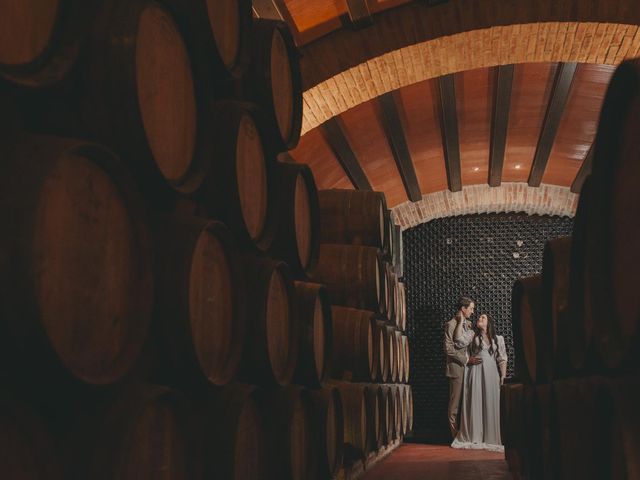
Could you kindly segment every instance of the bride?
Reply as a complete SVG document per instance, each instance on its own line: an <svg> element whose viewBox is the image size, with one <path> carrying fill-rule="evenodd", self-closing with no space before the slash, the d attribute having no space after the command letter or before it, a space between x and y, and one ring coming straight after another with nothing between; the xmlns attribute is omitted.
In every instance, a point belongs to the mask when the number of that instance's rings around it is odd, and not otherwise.
<svg viewBox="0 0 640 480"><path fill-rule="evenodd" d="M475 356L481 359L482 363L467 366L464 373L462 402L460 418L460 429L451 446L455 448L484 449L494 451L505 451L501 441L500 430L500 387L503 383L506 375L507 357L504 337L496 335L493 322L489 314L482 314L479 318L475 329L463 330L461 317L457 319L458 323L454 332L454 340L456 348L468 348L470 356Z"/></svg>

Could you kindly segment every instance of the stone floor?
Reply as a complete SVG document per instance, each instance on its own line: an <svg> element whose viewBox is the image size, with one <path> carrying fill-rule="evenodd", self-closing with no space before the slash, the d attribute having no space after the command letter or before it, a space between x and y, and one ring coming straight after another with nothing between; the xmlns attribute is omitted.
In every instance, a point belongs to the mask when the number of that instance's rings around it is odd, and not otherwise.
<svg viewBox="0 0 640 480"><path fill-rule="evenodd" d="M512 480L503 454L476 450L460 450L452 449L448 446L412 444L403 444L361 477L364 480L419 480Z"/></svg>

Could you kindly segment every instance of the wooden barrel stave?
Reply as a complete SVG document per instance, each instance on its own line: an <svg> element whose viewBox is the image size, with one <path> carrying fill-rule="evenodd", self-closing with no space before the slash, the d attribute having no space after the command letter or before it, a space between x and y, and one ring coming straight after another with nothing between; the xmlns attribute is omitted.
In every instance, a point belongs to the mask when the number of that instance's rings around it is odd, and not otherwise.
<svg viewBox="0 0 640 480"><path fill-rule="evenodd" d="M538 377L537 370L537 345L536 341L541 314L541 296L542 280L540 275L518 279L515 283L512 292L512 321L514 337L516 377L525 383L536 382Z"/></svg>
<svg viewBox="0 0 640 480"><path fill-rule="evenodd" d="M567 363L566 354L568 347L564 342L565 337L559 332L566 326L568 310L569 271L572 239L568 236L546 241L543 256L541 303L542 312L536 342L538 367L536 371L540 381L551 381L567 369Z"/></svg>
<svg viewBox="0 0 640 480"><path fill-rule="evenodd" d="M321 243L346 244L372 246L383 250L385 235L385 219L386 201L383 193L357 190L350 190L333 189L319 191L319 196L321 227Z"/></svg>
<svg viewBox="0 0 640 480"><path fill-rule="evenodd" d="M275 192L273 185L275 159L265 147L265 133L264 119L255 106L247 103L230 101L219 101L210 105L215 119L211 134L217 147L215 158L220 160L216 163L212 162L203 181L202 187L197 196L202 202L208 215L224 222L242 245L264 252L268 251L273 242L275 231L273 196Z"/></svg>
<svg viewBox="0 0 640 480"><path fill-rule="evenodd" d="M376 358L374 353L373 332L375 325L375 316L369 311L333 306L332 311L333 351L332 368L332 377L337 379L369 382L376 379L377 371Z"/></svg>
<svg viewBox="0 0 640 480"><path fill-rule="evenodd" d="M294 281L300 327L299 356L293 379L295 383L312 387L319 387L329 372L333 342L333 327L331 306L325 288L319 284Z"/></svg>
<svg viewBox="0 0 640 480"><path fill-rule="evenodd" d="M319 246L319 211L316 185L311 170L306 164L278 163L276 167L275 180L274 218L276 223L274 240L270 250L273 256L284 259L300 279L307 278L310 272L314 270L318 262Z"/></svg>
<svg viewBox="0 0 640 480"><path fill-rule="evenodd" d="M631 371L638 372L638 366L635 360L640 352L640 305L630 300L637 294L637 282L629 281L629 272L640 270L640 254L636 240L640 235L640 194L636 185L640 177L640 170L637 155L640 139L637 134L640 115L640 60L634 59L621 63L612 77L603 103L595 142L592 172L592 199L589 216L593 221L588 233L593 236L594 249L590 249L589 271L590 292L594 318L594 342L599 360L608 370Z"/></svg>
<svg viewBox="0 0 640 480"><path fill-rule="evenodd" d="M13 363L26 371L34 371L46 381L70 380L102 385L117 381L130 371L137 360L146 339L151 316L153 284L149 236L141 201L128 174L121 166L113 153L98 145L70 139L31 135L18 138L12 155L2 163L1 219L13 228L0 239L3 254L1 284L4 350L11 353Z"/></svg>
<svg viewBox="0 0 640 480"><path fill-rule="evenodd" d="M299 353L299 323L293 281L285 263L250 255L244 255L245 277L247 281L247 295L251 300L247 305L247 332L238 376L244 381L258 385L275 385L286 386L291 382Z"/></svg>
<svg viewBox="0 0 640 480"><path fill-rule="evenodd" d="M205 381L219 386L230 382L237 374L246 332L246 307L245 272L232 236L223 224L193 217L159 216L154 223L155 245L155 279L156 289L154 315L159 342L162 346L157 364L165 381L177 382L183 386L199 384Z"/></svg>
<svg viewBox="0 0 640 480"><path fill-rule="evenodd" d="M289 28L285 22L263 19L254 19L251 50L252 60L248 71L243 80L242 87L243 95L260 106L269 118L270 133L270 145L277 153L295 148L299 141L302 123L302 85L298 54Z"/></svg>
<svg viewBox="0 0 640 480"><path fill-rule="evenodd" d="M235 383L215 391L210 391L205 395L201 395L194 414L194 435L195 441L193 458L197 474L196 478L233 478L239 480L251 480L257 478L267 478L266 443L264 425L258 405L259 391L256 387ZM246 456L245 452L252 452Z"/></svg>
<svg viewBox="0 0 640 480"><path fill-rule="evenodd" d="M343 464L344 452L344 416L341 397L338 388L333 385L319 389L310 391L314 404L315 429L320 439L318 443L319 465L319 475L325 478L335 478Z"/></svg>
<svg viewBox="0 0 640 480"><path fill-rule="evenodd" d="M301 480L317 478L317 438L314 434L313 423L313 403L309 391L300 387L291 386L284 388L260 391L257 396L258 406L268 440L266 447L267 461L269 472L268 479L278 479Z"/></svg>

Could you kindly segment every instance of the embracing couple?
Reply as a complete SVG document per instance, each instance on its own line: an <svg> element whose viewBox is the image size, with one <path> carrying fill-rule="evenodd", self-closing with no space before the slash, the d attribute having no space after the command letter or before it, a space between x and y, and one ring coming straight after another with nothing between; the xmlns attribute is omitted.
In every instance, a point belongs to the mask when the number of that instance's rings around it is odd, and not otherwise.
<svg viewBox="0 0 640 480"><path fill-rule="evenodd" d="M463 297L459 299L456 316L446 323L444 345L446 357L446 375L450 381L448 419L453 439L452 448L484 449L494 451L504 451L500 434L500 386L504 381L506 375L507 357L504 337L496 335L494 324L490 316L484 313L479 316L475 326L469 320L474 313L476 303L470 298Z"/></svg>

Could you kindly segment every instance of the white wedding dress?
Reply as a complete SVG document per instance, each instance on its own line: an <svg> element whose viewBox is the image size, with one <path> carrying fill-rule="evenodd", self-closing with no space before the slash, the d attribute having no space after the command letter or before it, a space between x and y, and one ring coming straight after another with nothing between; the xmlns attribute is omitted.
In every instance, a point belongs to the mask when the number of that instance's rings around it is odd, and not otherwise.
<svg viewBox="0 0 640 480"><path fill-rule="evenodd" d="M499 452L504 452L504 447L501 442L500 427L500 384L499 363L506 362L507 358L504 336L497 336L497 346L494 342L493 355L489 351L489 345L480 339L476 339L476 345L482 342L482 349L474 355L482 359L482 363L475 365L468 365L465 369L463 382L462 403L460 410L460 429L451 446L455 448L476 449L482 449ZM458 343L469 345L473 340L473 333L470 329L471 333L465 332Z"/></svg>

